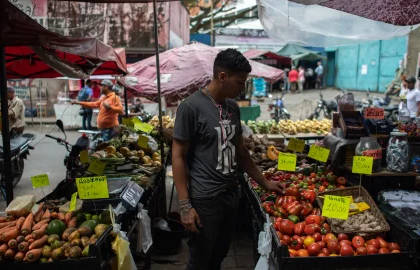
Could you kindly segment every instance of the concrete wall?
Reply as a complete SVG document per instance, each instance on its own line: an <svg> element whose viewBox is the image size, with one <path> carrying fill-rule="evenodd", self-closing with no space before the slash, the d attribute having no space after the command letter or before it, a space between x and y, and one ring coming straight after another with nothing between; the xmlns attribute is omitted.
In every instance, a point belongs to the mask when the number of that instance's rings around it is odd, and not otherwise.
<svg viewBox="0 0 420 270"><path fill-rule="evenodd" d="M391 82L395 75L395 71L399 66L407 50L407 37L402 37L389 40L369 42L357 45L353 45L331 48L326 48L326 51L336 51L336 61L335 70L326 72L335 72L334 79L334 83L335 87L350 90L356 90L365 91L367 90L383 92L386 90L385 85Z"/></svg>
<svg viewBox="0 0 420 270"><path fill-rule="evenodd" d="M417 65L420 61L419 57L420 49L420 28L417 28L417 29L411 32L408 39L407 61L407 74L412 75L414 76L416 72L417 66ZM419 76L418 73L417 76Z"/></svg>

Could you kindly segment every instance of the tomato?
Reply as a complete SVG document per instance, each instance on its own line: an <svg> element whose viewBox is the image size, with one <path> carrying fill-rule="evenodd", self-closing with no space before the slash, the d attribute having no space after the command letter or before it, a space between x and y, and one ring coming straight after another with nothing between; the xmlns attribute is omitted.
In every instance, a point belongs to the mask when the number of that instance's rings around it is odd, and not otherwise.
<svg viewBox="0 0 420 270"><path fill-rule="evenodd" d="M400 251L398 250L392 250L391 253L400 253Z"/></svg>
<svg viewBox="0 0 420 270"><path fill-rule="evenodd" d="M370 246L374 246L377 250L378 249L380 248L379 243L376 239L370 239L372 240L368 240L366 243L367 246L372 245Z"/></svg>
<svg viewBox="0 0 420 270"><path fill-rule="evenodd" d="M293 256L298 256L298 252L297 251L292 249L287 249L289 250L289 254Z"/></svg>
<svg viewBox="0 0 420 270"><path fill-rule="evenodd" d="M327 245L329 241L332 240L336 240L338 241L335 235L331 233L329 233L325 235L324 240L324 241Z"/></svg>
<svg viewBox="0 0 420 270"><path fill-rule="evenodd" d="M294 234L297 235L301 236L303 233L305 225L304 222L300 222L296 224L294 228Z"/></svg>
<svg viewBox="0 0 420 270"><path fill-rule="evenodd" d="M314 233L312 237L314 238L316 242L321 241L322 241L322 235L319 233Z"/></svg>
<svg viewBox="0 0 420 270"><path fill-rule="evenodd" d="M378 253L378 249L376 247L372 245L368 245L366 248L367 250L367 254L376 254Z"/></svg>
<svg viewBox="0 0 420 270"><path fill-rule="evenodd" d="M379 243L380 248L387 248L387 242L381 237L377 237L376 239Z"/></svg>
<svg viewBox="0 0 420 270"><path fill-rule="evenodd" d="M313 235L315 233L315 229L314 224L309 224L311 225L306 225L304 229L304 234L309 235Z"/></svg>
<svg viewBox="0 0 420 270"><path fill-rule="evenodd" d="M292 240L290 244L290 248L296 250L298 250L302 248L303 246L303 241L300 237L295 235L295 236L292 237Z"/></svg>
<svg viewBox="0 0 420 270"><path fill-rule="evenodd" d="M292 240L290 236L286 235L282 235L284 236L280 239L282 240L287 244L285 245L289 245L290 244Z"/></svg>
<svg viewBox="0 0 420 270"><path fill-rule="evenodd" d="M342 233L340 234L338 234L337 238L340 243L342 240L349 240L347 235Z"/></svg>
<svg viewBox="0 0 420 270"><path fill-rule="evenodd" d="M305 220L306 225L314 224L318 224L317 225L321 226L321 217L316 215L309 215Z"/></svg>
<svg viewBox="0 0 420 270"><path fill-rule="evenodd" d="M303 196L305 200L310 201L308 202L313 203L315 201L316 195L315 191L311 190L307 190L303 192Z"/></svg>
<svg viewBox="0 0 420 270"><path fill-rule="evenodd" d="M312 237L309 236L305 238L304 242L304 246L307 247L312 244L315 243L315 239Z"/></svg>
<svg viewBox="0 0 420 270"><path fill-rule="evenodd" d="M343 177L339 177L337 180L337 184L340 185L345 185L346 183L346 179Z"/></svg>
<svg viewBox="0 0 420 270"><path fill-rule="evenodd" d="M323 253L327 255L328 256L331 254L329 250L326 248L322 248L321 251L321 253Z"/></svg>
<svg viewBox="0 0 420 270"><path fill-rule="evenodd" d="M366 247L360 247L356 249L357 256L358 255L365 255L367 254L367 250Z"/></svg>
<svg viewBox="0 0 420 270"><path fill-rule="evenodd" d="M321 248L325 248L326 246L326 244L322 241L317 241L319 242L315 242L319 245L320 245Z"/></svg>
<svg viewBox="0 0 420 270"><path fill-rule="evenodd" d="M321 227L325 229L326 230L326 234L330 233L331 231L330 227L327 223L323 223Z"/></svg>
<svg viewBox="0 0 420 270"><path fill-rule="evenodd" d="M348 240L343 240L339 242L340 246L342 247L344 245L348 245L352 246L352 242L351 242Z"/></svg>
<svg viewBox="0 0 420 270"><path fill-rule="evenodd" d="M353 247L356 249L359 247L363 247L365 246L365 242L363 238L364 237L359 236L355 236L354 238L353 236L352 243Z"/></svg>
<svg viewBox="0 0 420 270"><path fill-rule="evenodd" d="M324 257L328 256L328 255L324 253L320 253L319 252L318 257Z"/></svg>
<svg viewBox="0 0 420 270"><path fill-rule="evenodd" d="M316 256L320 253L321 249L321 248L317 243L313 243L307 247L307 250L310 256Z"/></svg>
<svg viewBox="0 0 420 270"><path fill-rule="evenodd" d="M321 193L325 191L326 190L325 186L320 186L318 191L320 192L318 193Z"/></svg>
<svg viewBox="0 0 420 270"><path fill-rule="evenodd" d="M292 221L284 219L280 221L280 232L287 235L293 235L294 231L295 224Z"/></svg>
<svg viewBox="0 0 420 270"><path fill-rule="evenodd" d="M340 253L341 256L353 256L354 254L354 250L351 245L343 245L345 246L341 246ZM345 239L344 241L346 241Z"/></svg>
<svg viewBox="0 0 420 270"><path fill-rule="evenodd" d="M277 206L281 206L283 204L284 200L284 196L277 196L276 201L275 199L275 203Z"/></svg>
<svg viewBox="0 0 420 270"><path fill-rule="evenodd" d="M331 240L327 242L327 247L330 252L330 253L334 254L338 254L340 252L340 248L338 242L338 240L336 239L331 239Z"/></svg>
<svg viewBox="0 0 420 270"><path fill-rule="evenodd" d="M399 250L400 250L400 247L397 243L393 242L392 243L388 243L388 247L387 247L390 251Z"/></svg>
<svg viewBox="0 0 420 270"><path fill-rule="evenodd" d="M303 208L301 212L302 217L303 216L306 216L310 214L314 211L313 206L311 203L307 202L303 202L302 204Z"/></svg>
<svg viewBox="0 0 420 270"><path fill-rule="evenodd" d="M390 250L386 248L380 248L378 253L381 254L386 254L390 253Z"/></svg>
<svg viewBox="0 0 420 270"><path fill-rule="evenodd" d="M277 235L279 239L282 239L283 235L280 231L276 231Z"/></svg>
<svg viewBox="0 0 420 270"><path fill-rule="evenodd" d="M285 192L286 196L290 196L299 197L299 190L297 188L293 188L289 187L290 188L287 188Z"/></svg>
<svg viewBox="0 0 420 270"><path fill-rule="evenodd" d="M298 249L298 257L308 257L309 255L308 251L304 249L300 249L299 251Z"/></svg>
<svg viewBox="0 0 420 270"><path fill-rule="evenodd" d="M316 233L317 232L321 232L321 227L317 224L311 224L313 227Z"/></svg>

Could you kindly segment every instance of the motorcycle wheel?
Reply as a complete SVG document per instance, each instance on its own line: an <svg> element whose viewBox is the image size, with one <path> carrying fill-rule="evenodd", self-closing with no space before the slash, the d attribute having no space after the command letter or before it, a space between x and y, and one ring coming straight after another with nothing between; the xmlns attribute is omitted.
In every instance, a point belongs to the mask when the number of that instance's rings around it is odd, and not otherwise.
<svg viewBox="0 0 420 270"><path fill-rule="evenodd" d="M15 187L20 181L23 174L24 168L24 159L20 157L14 161L14 162L18 163L13 167L17 169L17 172L14 173L13 183L13 187Z"/></svg>
<svg viewBox="0 0 420 270"><path fill-rule="evenodd" d="M331 114L329 113L324 113L324 118L331 119Z"/></svg>
<svg viewBox="0 0 420 270"><path fill-rule="evenodd" d="M319 115L316 113L311 114L308 118L309 120L313 120L317 119Z"/></svg>

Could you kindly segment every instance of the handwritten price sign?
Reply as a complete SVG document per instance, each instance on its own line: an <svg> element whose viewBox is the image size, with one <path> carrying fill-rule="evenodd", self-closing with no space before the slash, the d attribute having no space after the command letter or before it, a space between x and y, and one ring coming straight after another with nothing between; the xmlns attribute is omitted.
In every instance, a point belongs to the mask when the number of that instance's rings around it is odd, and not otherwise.
<svg viewBox="0 0 420 270"><path fill-rule="evenodd" d="M322 216L328 217L331 218L335 218L345 220L349 219L348 218L350 203L350 198L348 197L338 196L326 195L324 199L323 207L322 212Z"/></svg>
<svg viewBox="0 0 420 270"><path fill-rule="evenodd" d="M134 125L134 129L137 131L138 130L148 134L152 131L153 131L154 127L146 123L138 122L137 121Z"/></svg>
<svg viewBox="0 0 420 270"><path fill-rule="evenodd" d="M148 137L140 135L138 139L138 146L142 148L147 149L148 147L148 141L149 141Z"/></svg>
<svg viewBox="0 0 420 270"><path fill-rule="evenodd" d="M94 159L90 164L87 170L87 171L97 175L99 175L103 174L104 170L105 170L106 164L96 159Z"/></svg>
<svg viewBox="0 0 420 270"><path fill-rule="evenodd" d="M81 163L86 164L90 163L89 162L89 160L88 151L86 150L84 150L80 152L80 159Z"/></svg>
<svg viewBox="0 0 420 270"><path fill-rule="evenodd" d="M48 175L46 174L41 174L43 175L32 176L31 179L32 184L33 188L37 188L45 186L49 186L50 185Z"/></svg>
<svg viewBox="0 0 420 270"><path fill-rule="evenodd" d="M131 118L122 118L122 124L126 126L134 126L133 119Z"/></svg>
<svg viewBox="0 0 420 270"><path fill-rule="evenodd" d="M69 207L69 211L75 211L76 207L77 197L78 193L76 191L71 197L70 205Z"/></svg>
<svg viewBox="0 0 420 270"><path fill-rule="evenodd" d="M312 145L308 154L308 157L317 160L321 162L327 162L329 156L330 150L319 146L313 145Z"/></svg>
<svg viewBox="0 0 420 270"><path fill-rule="evenodd" d="M296 169L296 162L297 158L295 154L285 153L280 152L278 158L278 170L291 171L295 171Z"/></svg>
<svg viewBox="0 0 420 270"><path fill-rule="evenodd" d="M94 199L109 198L107 180L105 176L100 176L96 177L76 178L76 183L80 199Z"/></svg>
<svg viewBox="0 0 420 270"><path fill-rule="evenodd" d="M364 118L367 119L384 119L384 109L382 108L365 108L364 114Z"/></svg>
<svg viewBox="0 0 420 270"><path fill-rule="evenodd" d="M287 150L291 150L297 152L303 152L305 146L305 142L302 140L297 139L293 138L291 138L287 146Z"/></svg>
<svg viewBox="0 0 420 270"><path fill-rule="evenodd" d="M359 156L354 156L353 160L352 173L359 174L364 174L371 175L372 173L373 161L373 157Z"/></svg>

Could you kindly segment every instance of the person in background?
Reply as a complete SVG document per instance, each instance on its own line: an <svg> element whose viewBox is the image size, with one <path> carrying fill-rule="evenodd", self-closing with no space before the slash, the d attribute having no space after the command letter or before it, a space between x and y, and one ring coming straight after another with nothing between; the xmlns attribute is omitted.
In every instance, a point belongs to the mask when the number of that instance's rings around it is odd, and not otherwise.
<svg viewBox="0 0 420 270"><path fill-rule="evenodd" d="M286 68L284 70L284 84L283 89L285 92L286 93L290 92L290 86L289 75L290 69Z"/></svg>
<svg viewBox="0 0 420 270"><path fill-rule="evenodd" d="M318 65L316 69L315 68L316 78L316 89L322 89L323 87L323 67L321 62L318 62L317 65Z"/></svg>
<svg viewBox="0 0 420 270"><path fill-rule="evenodd" d="M401 83L405 80L402 78L403 74L405 78L404 71L405 70L401 68L397 68L395 72L395 76L391 83L386 86L387 87L387 91L384 93L388 96L394 95L399 96L399 93L401 89Z"/></svg>
<svg viewBox="0 0 420 270"><path fill-rule="evenodd" d="M284 186L279 182L268 181L253 161L244 143L240 118L240 110L234 99L244 89L247 78L251 71L251 67L247 59L239 52L233 49L227 49L216 56L213 69L213 78L209 85L189 96L178 106L173 134L172 157L173 176L178 195L181 213L181 221L189 232L189 259L186 270L206 270L221 269L221 265L229 250L230 244L235 231L235 223L238 206L238 169L241 168L265 190L284 194Z"/></svg>
<svg viewBox="0 0 420 270"><path fill-rule="evenodd" d="M407 84L406 80L405 82L406 77L405 75L401 75L402 82L401 87L400 93L399 96L400 99L399 110L401 110L403 106L404 100L406 100L406 96L408 92Z"/></svg>
<svg viewBox="0 0 420 270"><path fill-rule="evenodd" d="M300 68L299 66L298 82L299 88L299 92L302 92L304 88L305 78L305 69L301 66Z"/></svg>
<svg viewBox="0 0 420 270"><path fill-rule="evenodd" d="M83 102L87 101L91 101L93 96L93 92L92 87L91 89L92 84L91 80L87 80L84 87L79 91L78 96L78 101L82 101ZM82 129L85 130L91 130L92 128L91 123L93 112L93 110L88 108L83 108L82 123Z"/></svg>
<svg viewBox="0 0 420 270"><path fill-rule="evenodd" d="M92 102L87 102L73 101L72 104L78 104L84 107L92 109L95 108L99 108L100 110L97 119L97 123L98 127L101 131L102 137L105 142L110 140L114 136L117 129L119 125L118 118L119 115L124 113L120 98L118 96L113 90L113 85L112 81L108 80L103 80L101 83L101 89L103 96L99 100Z"/></svg>
<svg viewBox="0 0 420 270"><path fill-rule="evenodd" d="M98 99L100 97L101 93L100 84L99 86L98 82L94 81L92 86L93 94L92 98L94 99Z"/></svg>
<svg viewBox="0 0 420 270"><path fill-rule="evenodd" d="M137 98L135 101L134 108L133 112L136 113L142 113L144 109L144 105L142 103L140 98Z"/></svg>
<svg viewBox="0 0 420 270"><path fill-rule="evenodd" d="M291 91L292 93L296 93L297 89L297 85L299 74L299 72L295 69L297 68L292 68L292 69L289 73L289 79Z"/></svg>
<svg viewBox="0 0 420 270"><path fill-rule="evenodd" d="M314 78L314 72L312 68L307 68L305 72L305 81L306 87L304 88L308 89L312 89L314 86L314 82L313 84Z"/></svg>
<svg viewBox="0 0 420 270"><path fill-rule="evenodd" d="M15 95L15 91L13 87L7 87L8 103L9 130L10 134L10 138L13 138L22 135L25 125L25 107L23 101L16 96Z"/></svg>
<svg viewBox="0 0 420 270"><path fill-rule="evenodd" d="M416 81L415 77L411 76L405 79L406 84L407 82L408 93L406 94L407 104L407 109L409 110L410 114L410 118L415 118L420 116L420 90L415 88Z"/></svg>

